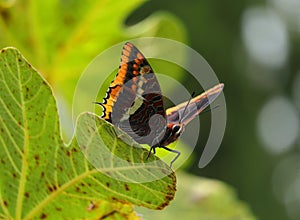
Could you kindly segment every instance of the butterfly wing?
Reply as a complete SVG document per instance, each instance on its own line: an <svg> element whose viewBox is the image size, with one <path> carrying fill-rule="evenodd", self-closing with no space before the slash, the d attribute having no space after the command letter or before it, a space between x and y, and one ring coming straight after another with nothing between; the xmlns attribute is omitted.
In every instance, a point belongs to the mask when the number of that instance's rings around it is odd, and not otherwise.
<svg viewBox="0 0 300 220"><path fill-rule="evenodd" d="M169 124L177 124L180 122L185 125L187 124L203 111L203 110L215 100L222 91L224 86L225 85L221 83L206 91L196 97L191 99L189 105L187 101L166 110L167 120Z"/></svg>
<svg viewBox="0 0 300 220"><path fill-rule="evenodd" d="M154 73L150 65L142 53L131 43L127 42L123 47L121 61L118 73L115 79L111 83L102 104L103 108L103 113L102 118L121 128L123 130L139 143L154 145L153 141L159 142L159 140L163 134L166 126L166 116L160 86Z"/></svg>

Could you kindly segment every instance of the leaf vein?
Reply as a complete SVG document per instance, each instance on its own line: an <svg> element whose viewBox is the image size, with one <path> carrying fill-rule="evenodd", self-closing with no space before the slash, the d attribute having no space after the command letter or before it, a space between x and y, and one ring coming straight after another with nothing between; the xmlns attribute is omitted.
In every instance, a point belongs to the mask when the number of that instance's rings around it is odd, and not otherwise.
<svg viewBox="0 0 300 220"><path fill-rule="evenodd" d="M14 102L16 103L19 108L22 108L21 104L19 102L13 94L6 82L7 81L2 81L5 83L3 83L8 93L11 97ZM5 78L3 73L1 69L0 72L2 73L3 77L3 80Z"/></svg>
<svg viewBox="0 0 300 220"><path fill-rule="evenodd" d="M28 162L27 161L27 156L29 144L29 137L27 129L28 127L26 116L26 112L24 106L24 100L22 87L21 80L21 75L20 66L18 65L17 56L14 58L16 59L17 73L17 83L19 88L20 94L21 92L20 97L22 114L24 125L24 137L23 152L24 152L22 156L22 168L19 185L17 200L16 209L16 219L21 219L22 213L24 195L26 179Z"/></svg>
<svg viewBox="0 0 300 220"><path fill-rule="evenodd" d="M0 96L0 100L2 105L7 113L15 124L23 131L26 129L22 126L20 125L19 124L18 122L9 109L6 104Z"/></svg>
<svg viewBox="0 0 300 220"><path fill-rule="evenodd" d="M46 130L47 132L46 127L46 116L48 115L45 115L43 122L42 127L40 130L40 132L34 135L32 135L28 136L32 139L36 139L42 136L42 135ZM50 102L49 100L47 103L47 106L44 112L46 113L44 114L47 114L48 110L50 106ZM50 98L48 99L50 100Z"/></svg>
<svg viewBox="0 0 300 220"><path fill-rule="evenodd" d="M41 89L43 88L41 83L40 86L33 96L31 97L30 98L30 99L25 100L25 102L23 103L29 104L29 103L34 101L37 97L39 97Z"/></svg>

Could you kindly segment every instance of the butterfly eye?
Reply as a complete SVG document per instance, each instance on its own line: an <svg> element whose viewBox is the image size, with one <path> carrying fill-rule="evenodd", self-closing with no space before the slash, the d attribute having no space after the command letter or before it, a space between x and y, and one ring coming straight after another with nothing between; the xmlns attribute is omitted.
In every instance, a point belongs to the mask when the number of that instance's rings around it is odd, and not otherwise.
<svg viewBox="0 0 300 220"><path fill-rule="evenodd" d="M172 129L172 133L175 134L179 135L181 131L181 127L182 128L180 125L176 124L177 125L173 125Z"/></svg>

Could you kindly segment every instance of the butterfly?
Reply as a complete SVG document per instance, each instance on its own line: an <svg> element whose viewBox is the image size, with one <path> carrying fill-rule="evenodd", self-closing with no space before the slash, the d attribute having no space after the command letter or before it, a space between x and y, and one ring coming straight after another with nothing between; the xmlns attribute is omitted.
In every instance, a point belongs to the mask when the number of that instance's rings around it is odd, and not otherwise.
<svg viewBox="0 0 300 220"><path fill-rule="evenodd" d="M163 98L159 83L150 64L142 53L131 43L127 42L123 47L122 51L121 60L118 72L115 78L111 83L102 102L94 102L101 105L103 109L102 118L123 130L137 142L141 144L149 144L150 150L146 159L148 159L152 151L156 154L156 148L162 148L166 150L177 154L171 162L170 167L180 155L179 151L166 147L171 143L177 140L183 132L185 126L216 99L218 95L222 92L224 85L221 83L206 91L198 96L171 108L165 110Z"/></svg>

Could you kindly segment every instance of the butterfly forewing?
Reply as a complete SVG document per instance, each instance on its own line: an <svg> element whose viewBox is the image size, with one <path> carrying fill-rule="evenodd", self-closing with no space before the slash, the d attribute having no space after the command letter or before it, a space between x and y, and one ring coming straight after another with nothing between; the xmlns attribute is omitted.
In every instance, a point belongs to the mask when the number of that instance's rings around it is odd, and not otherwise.
<svg viewBox="0 0 300 220"><path fill-rule="evenodd" d="M187 124L203 111L209 105L215 100L222 91L224 86L222 83L221 83L206 91L196 97L191 99L189 105L187 101L166 110L167 119L168 123L172 124L176 124L181 123L185 125Z"/></svg>
<svg viewBox="0 0 300 220"><path fill-rule="evenodd" d="M157 144L162 136L163 136L166 125L166 116L160 87L156 77L149 63L140 51L131 43L126 43L123 48L122 53L121 62L117 76L112 82L107 92L102 105L104 109L102 117L106 120L119 127L127 133L139 143L148 144L150 145Z"/></svg>

